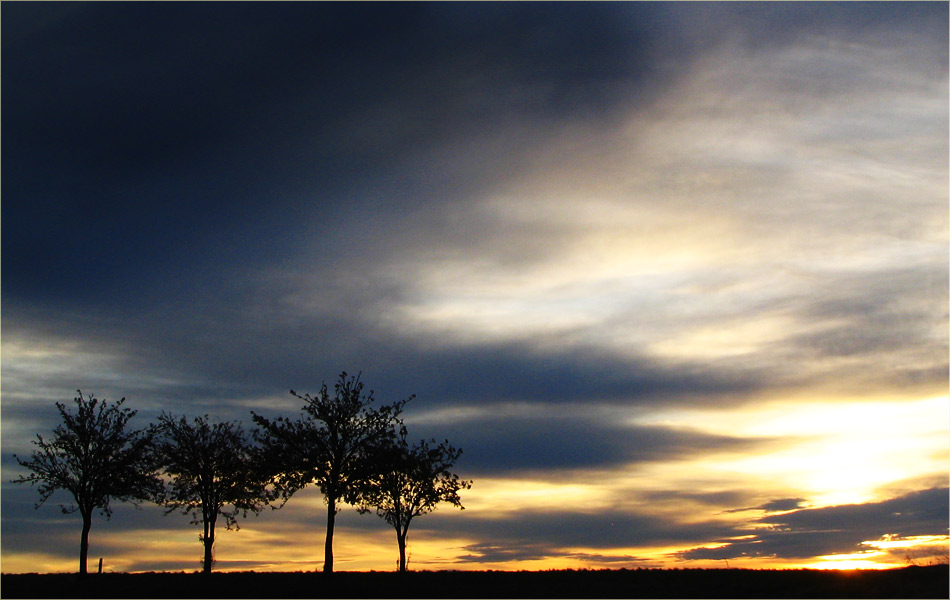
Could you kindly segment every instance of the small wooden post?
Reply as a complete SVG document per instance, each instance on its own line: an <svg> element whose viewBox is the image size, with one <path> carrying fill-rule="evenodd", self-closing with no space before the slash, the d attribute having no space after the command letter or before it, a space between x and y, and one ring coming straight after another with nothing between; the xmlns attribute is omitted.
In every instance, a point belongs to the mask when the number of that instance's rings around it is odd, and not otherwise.
<svg viewBox="0 0 950 600"><path fill-rule="evenodd" d="M102 573L103 559L104 558L100 557L98 565L98 573L100 574Z"/></svg>

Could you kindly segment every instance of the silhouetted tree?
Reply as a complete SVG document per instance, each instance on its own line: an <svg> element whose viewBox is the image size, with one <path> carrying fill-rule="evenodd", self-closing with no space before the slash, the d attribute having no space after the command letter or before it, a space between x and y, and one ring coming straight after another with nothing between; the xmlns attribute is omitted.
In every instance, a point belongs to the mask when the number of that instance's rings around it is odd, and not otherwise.
<svg viewBox="0 0 950 600"><path fill-rule="evenodd" d="M216 521L223 516L226 529L239 529L237 522L238 515L246 517L248 512L259 513L273 497L257 465L253 447L238 422L209 422L208 416L194 418L192 424L184 417L177 418L163 412L156 428L156 452L161 469L171 479L158 503L167 507L166 514L177 510L192 516L191 524L202 524L203 531L199 538L204 544L203 573L210 573L212 569Z"/></svg>
<svg viewBox="0 0 950 600"><path fill-rule="evenodd" d="M38 447L26 461L14 455L18 463L31 471L30 475L17 477L12 483L39 484L40 501L36 505L37 509L58 489L70 492L75 504L59 506L64 514L79 512L82 518L79 571L82 576L87 573L88 542L93 512L97 510L108 519L113 514L109 504L112 499L133 502L154 498L163 486L154 473L154 457L151 451L151 435L147 431L127 430L128 421L138 412L122 407L125 398L112 404L91 396L87 400L80 391L75 399L76 413L70 412L63 403L55 403L63 421L53 429L53 439L48 441L38 434L33 444Z"/></svg>
<svg viewBox="0 0 950 600"><path fill-rule="evenodd" d="M377 449L376 474L366 482L367 486L361 494L360 512L365 513L375 508L377 514L396 529L399 554L399 572L406 572L406 543L409 526L413 518L433 511L440 502L447 502L463 509L458 491L471 488L472 482L459 479L457 475L449 472L461 454L461 449L453 448L446 440L436 445L435 440L421 440L411 447L406 440L407 430L401 425L399 435Z"/></svg>
<svg viewBox="0 0 950 600"><path fill-rule="evenodd" d="M400 422L398 417L406 403L414 397L373 408L373 391L363 395L364 386L357 376L348 378L346 372L341 372L331 397L325 382L317 396L301 395L291 390L292 395L304 401L302 418L293 421L282 417L272 421L252 412L253 418L259 427L254 434L261 444L275 485L284 502L295 492L310 484L317 484L324 495L327 506L324 573L333 573L332 542L336 515L340 501L352 504L358 504L363 484L371 470L370 458L375 447L392 435L394 426Z"/></svg>

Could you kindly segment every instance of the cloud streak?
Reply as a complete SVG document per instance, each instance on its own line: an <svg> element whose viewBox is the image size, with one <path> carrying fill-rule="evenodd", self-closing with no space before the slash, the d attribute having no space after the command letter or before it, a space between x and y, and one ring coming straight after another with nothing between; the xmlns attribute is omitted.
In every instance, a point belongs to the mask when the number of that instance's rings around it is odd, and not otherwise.
<svg viewBox="0 0 950 600"><path fill-rule="evenodd" d="M909 538L941 531L944 524L948 506L948 488L933 488L881 502L856 505L845 505L793 511L774 516L764 516L755 522L765 527L742 541L727 540L721 547L692 549L681 553L681 558L731 559L752 556L766 556L799 559L820 555L843 554L868 550L862 544L888 538Z"/></svg>

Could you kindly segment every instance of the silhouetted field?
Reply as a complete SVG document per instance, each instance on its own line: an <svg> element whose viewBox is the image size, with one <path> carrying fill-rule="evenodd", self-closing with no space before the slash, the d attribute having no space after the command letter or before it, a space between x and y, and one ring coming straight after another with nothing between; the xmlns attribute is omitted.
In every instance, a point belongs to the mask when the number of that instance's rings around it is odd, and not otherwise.
<svg viewBox="0 0 950 600"><path fill-rule="evenodd" d="M876 571L761 570L720 569L648 570L580 570L503 572L499 571L459 572L454 571L393 573L381 572L338 572L328 577L320 573L214 573L209 576L196 573L93 574L81 579L76 574L5 574L0 577L0 594L4 598L947 598L950 585L947 565Z"/></svg>

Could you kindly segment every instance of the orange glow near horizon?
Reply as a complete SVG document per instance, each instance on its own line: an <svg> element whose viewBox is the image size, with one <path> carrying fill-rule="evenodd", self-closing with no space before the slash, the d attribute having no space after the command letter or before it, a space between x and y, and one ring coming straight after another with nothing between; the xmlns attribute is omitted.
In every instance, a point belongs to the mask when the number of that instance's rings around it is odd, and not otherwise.
<svg viewBox="0 0 950 600"><path fill-rule="evenodd" d="M686 559L688 551L715 548L753 538L762 525L757 519L793 511L766 511L757 508L780 498L803 498L800 509L820 509L839 505L877 502L940 483L939 474L949 471L950 401L946 396L895 401L849 402L784 400L717 410L669 410L646 415L610 414L606 417L637 426L659 426L728 437L746 437L758 440L755 452L731 447L598 469L549 470L476 478L473 488L461 492L464 513L447 506L414 522L409 534L409 568L419 570L528 570L625 568L884 569L938 561L947 555L948 535L901 537L890 535L863 543L849 552L795 560L772 556L743 556L726 559ZM537 550L507 558L503 540L498 542L498 560L478 559L475 547L496 542L445 526L454 519L510 522L514 531L520 519L561 511L595 514L611 511L660 520L684 529L713 525L748 535L662 546L653 544L594 547L537 541ZM218 527L215 551L216 571L314 571L322 569L326 506L320 491L311 486L295 494L283 508L241 520L239 532ZM199 570L201 555L198 528L181 515L167 515L165 528L116 530L92 526L89 568L103 554L105 572L153 571L162 562L178 565L174 570ZM342 571L394 570L398 554L394 531L374 515L356 516L351 506L343 506L334 538L335 568ZM40 552L18 554L3 549L3 572L73 572L77 560ZM702 501L688 494L729 497L729 492L746 489L743 505ZM430 418L464 420L472 415L442 413ZM688 493L674 493L671 502L655 501L670 489ZM511 411L530 411L534 408L514 406ZM76 547L80 521L75 520ZM437 519L440 527L426 529Z"/></svg>
<svg viewBox="0 0 950 600"><path fill-rule="evenodd" d="M917 564L936 564L946 557L950 537L933 535L902 538L890 535L862 543L866 550L840 554L820 555L805 560L747 556L724 559L683 559L681 553L700 548L712 549L727 546L728 542L658 546L637 546L606 548L575 546L548 549L553 555L526 560L477 562L459 560L469 552L465 547L485 540L447 536L420 529L409 535L410 568L414 570L517 570L653 568L832 569L891 569ZM216 572L258 571L263 572L317 571L322 570L324 529L318 521L305 530L273 519L247 520L239 531L218 531L216 547ZM138 530L126 532L104 532L93 538L89 567L94 570L97 547L110 546L112 555L105 557L104 572L145 572L157 569L133 567L156 560L156 556L176 560L187 566L169 570L197 571L200 567L201 546L197 539L197 528L178 530ZM334 540L335 567L340 571L395 571L397 552L394 533L381 521L377 530L338 527ZM3 572L75 572L77 560L42 554L4 554ZM732 539L739 542L755 536L750 534Z"/></svg>
<svg viewBox="0 0 950 600"><path fill-rule="evenodd" d="M557 548L558 556L510 562L457 562L466 545L477 543L474 539L437 538L423 535L409 541L410 569L437 571L523 570L653 568L827 569L890 569L908 566L946 563L949 536L921 536L912 538L862 542L870 549L851 553L824 555L805 560L782 559L773 557L740 557L725 559L683 560L676 555L699 546L626 547L609 549L584 547ZM275 536L261 529L243 526L240 532L221 532L216 545L216 557L223 562L215 566L216 572L280 572L321 570L323 561L323 530L318 527L304 537L306 542ZM170 570L199 571L201 550L194 531L176 532L167 539L168 531L139 530L126 543L121 555L105 557L104 572L148 572L156 569L129 569L137 561L154 559L157 551L174 556L193 566ZM340 571L395 571L397 552L394 535L387 531L370 533L341 529L334 538L335 567ZM3 573L52 573L75 572L77 560L40 553L4 555ZM705 548L723 547L724 543L701 544ZM95 570L95 557L90 553L90 569ZM240 559L240 565L227 564Z"/></svg>

